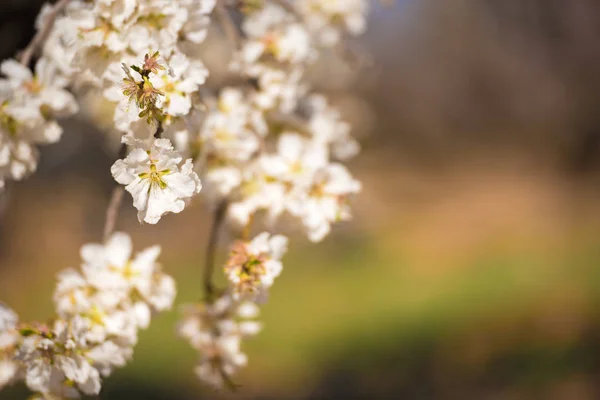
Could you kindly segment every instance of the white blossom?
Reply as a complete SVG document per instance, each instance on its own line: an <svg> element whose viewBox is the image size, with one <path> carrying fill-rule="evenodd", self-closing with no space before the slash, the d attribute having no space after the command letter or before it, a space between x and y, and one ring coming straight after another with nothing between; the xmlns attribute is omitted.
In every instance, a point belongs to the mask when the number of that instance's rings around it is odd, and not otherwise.
<svg viewBox="0 0 600 400"><path fill-rule="evenodd" d="M331 46L338 43L344 31L354 36L362 34L365 30L366 26L366 15L368 11L368 0L296 0L295 5L299 13L303 15L304 19L309 30L317 36L321 45L327 46Z"/></svg>
<svg viewBox="0 0 600 400"><path fill-rule="evenodd" d="M238 189L231 196L232 201L228 208L228 215L231 221L235 224L244 227L251 221L251 217L257 213L262 211L266 216L266 220L270 223L276 221L285 210L286 188L284 182L279 181L273 177L267 169L270 164L270 159L265 155L255 160L242 171L242 182Z"/></svg>
<svg viewBox="0 0 600 400"><path fill-rule="evenodd" d="M351 128L349 124L341 119L340 112L328 104L327 98L323 95L313 94L307 98L299 107L304 108L303 112L309 113L309 125L310 131L314 140L330 148L333 157L343 161L347 160L355 156L360 150L360 146L356 140L351 136Z"/></svg>
<svg viewBox="0 0 600 400"><path fill-rule="evenodd" d="M281 258L287 250L288 239L280 234L272 236L267 232L263 232L248 242L238 241L233 244L229 258L224 268L227 277L234 290L234 296L247 297L264 300L267 294L267 290L273 283L276 277L280 275L282 268Z"/></svg>
<svg viewBox="0 0 600 400"><path fill-rule="evenodd" d="M312 182L308 190L299 189L291 195L291 199L288 205L288 210L294 215L300 218L310 240L314 242L320 241L330 232L332 223L349 219L351 215L349 206L347 202L348 198L361 190L361 184L351 176L343 165L335 163L317 171L314 175Z"/></svg>
<svg viewBox="0 0 600 400"><path fill-rule="evenodd" d="M162 105L163 110L170 116L183 116L189 113L192 106L192 102L191 95L198 90L199 86L203 84L207 78L208 72L204 66L200 61L196 60L191 61L183 53L176 53L169 58L169 68L151 76L150 80L155 88L163 93L164 97Z"/></svg>
<svg viewBox="0 0 600 400"><path fill-rule="evenodd" d="M187 201L194 195L200 192L201 186L199 178L193 170L192 160L188 159L182 164L182 158L174 149L169 139L155 139L151 145L140 141L133 142L136 146L124 160L117 160L111 169L113 176L118 183L126 185L126 189L133 197L134 205L138 211L138 220L153 224L157 223L164 213L179 213L184 209Z"/></svg>

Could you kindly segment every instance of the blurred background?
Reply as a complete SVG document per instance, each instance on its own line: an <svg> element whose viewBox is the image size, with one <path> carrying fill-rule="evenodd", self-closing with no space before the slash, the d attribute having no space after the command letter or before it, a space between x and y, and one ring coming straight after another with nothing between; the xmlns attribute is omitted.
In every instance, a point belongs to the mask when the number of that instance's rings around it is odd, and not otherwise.
<svg viewBox="0 0 600 400"><path fill-rule="evenodd" d="M315 246L295 237L269 303L263 307L264 331L245 346L251 363L239 378L241 392L218 394L202 386L193 376L194 352L173 334L178 310L158 316L142 335L133 362L107 380L101 399L503 399L600 399L600 47L600 4L595 0L397 0L374 4L367 36L349 44L360 55L360 66L344 64L336 54L329 54L310 73L317 89L328 94L353 124L364 150L349 166L365 186L354 203L355 220L337 227L324 243ZM32 178L13 185L0 199L0 299L15 308L23 319L45 319L54 312L51 297L56 273L68 266L79 266L79 246L90 241L99 241L112 181L109 168L117 154L113 143L83 116L65 122L66 134L61 143L44 148L39 170ZM200 202L182 214L168 216L156 226L140 226L129 201L125 201L117 228L132 233L137 249L157 242L163 245L162 263L178 282L178 305L201 297L201 270L210 217ZM41 0L0 0L0 55L3 60L28 44ZM1 392L0 399L25 399L24 387ZM217 38L205 44L217 58L226 53ZM226 78L214 75L211 84Z"/></svg>

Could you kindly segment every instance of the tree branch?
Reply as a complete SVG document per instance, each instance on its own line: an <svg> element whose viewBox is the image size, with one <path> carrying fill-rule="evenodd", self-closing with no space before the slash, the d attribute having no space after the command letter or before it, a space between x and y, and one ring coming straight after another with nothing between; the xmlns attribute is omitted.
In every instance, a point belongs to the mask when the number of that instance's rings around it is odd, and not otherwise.
<svg viewBox="0 0 600 400"><path fill-rule="evenodd" d="M227 201L223 200L217 207L214 213L213 221L206 249L205 267L204 272L203 279L205 294L206 298L211 301L216 289L212 280L215 266L215 255L218 238L218 234L225 217L228 205Z"/></svg>
<svg viewBox="0 0 600 400"><path fill-rule="evenodd" d="M237 27L231 16L227 10L226 6L222 1L218 1L215 7L216 16L219 21L223 31L226 36L234 45L236 49L240 49L242 44L242 39Z"/></svg>
<svg viewBox="0 0 600 400"><path fill-rule="evenodd" d="M114 187L108 207L106 211L106 216L104 230L103 234L104 242L107 242L114 230L118 213L122 200L124 193L123 187L119 185Z"/></svg>
<svg viewBox="0 0 600 400"><path fill-rule="evenodd" d="M19 59L20 63L27 66L30 62L35 52L42 44L50 32L54 24L59 13L66 7L70 0L59 0L51 9L48 13L44 24L38 31L30 43L21 53Z"/></svg>
<svg viewBox="0 0 600 400"><path fill-rule="evenodd" d="M124 191L123 187L119 184L114 187L106 212L105 223L103 233L103 238L105 243L113 233L122 200L123 199ZM123 143L119 151L118 159L122 159L126 157L127 151L127 145Z"/></svg>
<svg viewBox="0 0 600 400"><path fill-rule="evenodd" d="M163 124L161 120L157 121L157 128L154 135L154 138L158 139L162 137L162 135L164 132Z"/></svg>
<svg viewBox="0 0 600 400"><path fill-rule="evenodd" d="M301 17L294 6L286 0L274 0L274 3L278 4L278 5L291 14L293 14L298 20L302 19Z"/></svg>

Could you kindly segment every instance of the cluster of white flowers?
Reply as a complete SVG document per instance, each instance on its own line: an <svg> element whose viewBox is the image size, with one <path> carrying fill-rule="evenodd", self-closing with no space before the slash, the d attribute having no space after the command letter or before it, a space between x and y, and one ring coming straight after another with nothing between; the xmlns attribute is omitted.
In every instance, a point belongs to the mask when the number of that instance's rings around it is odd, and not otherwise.
<svg viewBox="0 0 600 400"><path fill-rule="evenodd" d="M200 359L195 371L198 377L209 384L217 388L225 385L234 386L232 377L239 369L247 364L247 356L242 352L240 347L242 339L257 334L261 329L260 323L252 319L258 316L259 310L255 303L234 300L230 293L224 293L222 296L207 303L190 305L183 308L184 316L178 327L179 335L190 342L192 347L200 352Z"/></svg>
<svg viewBox="0 0 600 400"><path fill-rule="evenodd" d="M172 307L176 292L174 279L162 272L156 261L161 249L156 245L139 253L132 259L132 239L124 233L114 233L105 244L87 244L82 247L81 254L83 261L80 271L68 269L59 274L54 299L58 317L50 324L22 324L17 327L17 315L0 303L0 388L19 379L24 380L28 388L44 399L80 398L82 394L89 395L99 394L101 387L101 377L108 377L115 368L123 366L131 359L139 330L147 328L153 313L168 310Z"/></svg>
<svg viewBox="0 0 600 400"><path fill-rule="evenodd" d="M14 358L15 350L20 340L20 336L17 329L18 317L13 311L0 302L0 390L5 386L12 383L18 378L20 370L18 365Z"/></svg>
<svg viewBox="0 0 600 400"><path fill-rule="evenodd" d="M0 73L5 77L0 79L0 189L3 188L5 180L20 180L35 171L38 163L38 151L35 145L53 143L59 140L63 131L55 119L72 115L79 109L72 94L65 90L67 82L58 72L55 65L42 58L37 62L34 73L27 67L12 59L3 61L0 65Z"/></svg>
<svg viewBox="0 0 600 400"><path fill-rule="evenodd" d="M363 33L366 28L366 16L368 9L368 2L361 0L330 0L326 1L318 0L296 0L294 2L298 11L303 17L310 32L318 38L320 45L327 47L337 44L345 32L355 36Z"/></svg>
<svg viewBox="0 0 600 400"><path fill-rule="evenodd" d="M267 289L274 283L274 279L281 273L283 267L280 259L287 250L287 238L280 235L272 236L265 231L249 242L240 240L235 242L232 246L230 255L224 268L230 287L216 299L210 299L205 303L189 305L185 307L183 320L178 327L179 335L189 341L192 347L200 353L200 361L195 371L200 379L215 387L234 386L233 376L247 363L247 357L240 349L242 339L253 336L260 331L261 326L256 320L249 320L258 316L259 310L257 304L266 301Z"/></svg>
<svg viewBox="0 0 600 400"><path fill-rule="evenodd" d="M202 355L197 372L200 378L213 385L231 384L234 373L247 362L238 344L246 335L242 329L221 329L220 325L231 326L232 307L242 302L262 303L267 299L267 291L282 270L281 258L287 249L287 237L264 232L249 240L250 226L258 220L272 231L282 228L282 224L300 226L311 241L321 241L329 232L333 223L351 217L347 199L361 190L361 185L341 163L358 153L359 145L350 135L350 126L341 120L340 113L330 105L324 96L312 93L303 79L305 68L318 57L319 50L336 44L344 31L357 35L364 30L367 1L299 1L288 3L284 1L244 2L241 42L231 65L231 70L239 74L247 83L239 87L224 87L215 100L208 102L204 114L190 119L171 136L180 150L196 158L200 175L204 184L203 196L214 207L226 203L228 220L234 231L242 232L243 239L233 242L230 256L223 269L230 287L217 300L209 298L204 306L190 306L190 310L200 310L186 315L180 331Z"/></svg>
<svg viewBox="0 0 600 400"><path fill-rule="evenodd" d="M43 7L36 24L41 33L50 25L33 75L26 66L9 59L0 68L5 78L0 80L0 186L5 178L20 179L35 168L37 153L33 144L58 141L62 130L54 119L74 114L78 107L73 93L95 93L112 106L114 130L121 135L122 151L110 170L119 188L130 193L140 222L157 224L166 213L180 213L198 193L215 213L214 231L226 223L233 238L228 259L222 269L228 286L219 290L212 284L212 265L207 265L206 301L186 307L178 331L200 354L196 375L213 386L234 385L233 377L248 361L241 349L242 339L257 334L261 327L254 319L283 267L281 261L289 240L277 232L300 229L312 242L322 241L336 222L350 218L349 199L362 189L343 163L361 150L340 114L323 95L312 92L304 73L325 49L340 45L343 35L361 35L367 22L368 0L94 0L70 0ZM21 378L40 398L75 398L100 392L101 379L130 360L139 329L147 328L152 313L169 309L175 297L175 282L161 271L156 261L160 248L149 248L131 259L131 239L124 233L111 234L116 212L107 212L106 243L83 246L81 271L70 269L61 273L54 297L59 318L47 325L18 325L14 313L0 305L0 387ZM229 69L241 84L207 91L203 86L209 76L196 46L206 38L213 13L235 48ZM267 230L251 238L258 225ZM117 209L120 196L110 207Z"/></svg>
<svg viewBox="0 0 600 400"><path fill-rule="evenodd" d="M241 25L244 38L231 66L232 70L240 73L249 83L240 87L225 87L202 115L189 119L170 134L178 149L196 158L198 171L204 183L203 196L214 205L227 200L230 223L244 228L259 214L265 216L264 220L274 230L278 221L296 220L312 241L321 241L330 230L332 223L350 218L347 198L360 191L361 186L341 163L358 153L360 145L351 137L349 125L341 120L340 113L328 103L324 96L311 93L302 79L305 68L315 59L322 44L318 39L325 27L340 33L339 17L364 21L367 2L335 2L337 7L308 7L306 2L298 2L296 10L281 6L279 2L264 1L249 8ZM306 21L316 19L322 20L318 29ZM349 29L355 34L361 30Z"/></svg>

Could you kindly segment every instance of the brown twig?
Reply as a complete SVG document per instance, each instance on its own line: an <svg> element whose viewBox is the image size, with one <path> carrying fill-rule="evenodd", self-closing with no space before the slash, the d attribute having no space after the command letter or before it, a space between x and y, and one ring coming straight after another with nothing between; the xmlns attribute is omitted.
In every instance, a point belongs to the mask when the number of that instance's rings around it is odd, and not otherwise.
<svg viewBox="0 0 600 400"><path fill-rule="evenodd" d="M287 11L292 14L298 19L302 19L298 12L293 5L286 0L274 0L274 2Z"/></svg>
<svg viewBox="0 0 600 400"><path fill-rule="evenodd" d="M103 235L104 241L105 243L109 239L114 230L118 213L122 200L124 193L123 187L119 185L119 186L114 187L108 207L106 211L106 217Z"/></svg>
<svg viewBox="0 0 600 400"><path fill-rule="evenodd" d="M208 301L211 301L215 291L213 280L213 274L215 266L215 256L218 239L218 235L226 213L228 205L227 201L222 201L217 207L214 213L213 221L206 249L205 265L203 279L205 294Z"/></svg>
<svg viewBox="0 0 600 400"><path fill-rule="evenodd" d="M242 38L235 23L232 18L227 9L225 5L222 1L218 1L215 7L216 16L219 21L221 26L224 33L227 37L234 45L238 49L240 49L242 44Z"/></svg>
<svg viewBox="0 0 600 400"><path fill-rule="evenodd" d="M157 128L155 132L154 137L157 139L161 138L163 133L164 133L164 130L162 121L158 120L160 121L157 121Z"/></svg>
<svg viewBox="0 0 600 400"><path fill-rule="evenodd" d="M123 198L124 192L123 188L119 183L114 188L112 192L108 207L107 206L105 222L103 233L103 238L105 243L109 239L114 230L120 207ZM127 145L123 143L119 151L118 159L122 159L125 158L127 151Z"/></svg>
<svg viewBox="0 0 600 400"><path fill-rule="evenodd" d="M70 0L59 0L51 9L48 13L44 25L39 30L26 48L21 53L19 59L20 63L28 66L35 52L42 44L47 37L51 30L59 13L66 7Z"/></svg>

